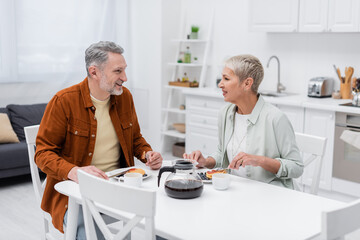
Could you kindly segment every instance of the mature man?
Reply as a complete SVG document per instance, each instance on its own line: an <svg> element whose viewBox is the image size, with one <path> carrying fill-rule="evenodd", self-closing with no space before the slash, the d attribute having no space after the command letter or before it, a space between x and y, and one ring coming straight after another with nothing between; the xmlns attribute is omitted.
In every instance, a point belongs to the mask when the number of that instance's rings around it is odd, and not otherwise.
<svg viewBox="0 0 360 240"><path fill-rule="evenodd" d="M35 160L40 169L47 174L47 182L44 193L41 206L43 210L50 213L52 217L53 225L63 233L63 226L64 216L67 211L68 198L55 190L54 185L60 181L69 179L78 182L77 171L81 169L96 176L107 179L105 172L121 167L134 166L134 156L153 169L161 168L162 156L157 152L153 152L150 146L141 135L132 97L128 89L122 86L127 80L125 72L127 65L123 55L123 49L114 43L101 41L90 46L85 52L85 58L87 74L87 78L78 84L58 92L48 104L41 122L37 138ZM79 213L78 239L85 238L85 233L83 227L82 217Z"/></svg>

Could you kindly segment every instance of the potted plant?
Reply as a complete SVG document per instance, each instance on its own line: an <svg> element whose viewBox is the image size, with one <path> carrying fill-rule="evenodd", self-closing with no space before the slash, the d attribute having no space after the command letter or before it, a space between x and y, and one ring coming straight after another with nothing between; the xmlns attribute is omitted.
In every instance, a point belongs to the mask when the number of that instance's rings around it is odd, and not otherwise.
<svg viewBox="0 0 360 240"><path fill-rule="evenodd" d="M199 26L193 25L192 24L191 29L190 39L198 39L198 36Z"/></svg>

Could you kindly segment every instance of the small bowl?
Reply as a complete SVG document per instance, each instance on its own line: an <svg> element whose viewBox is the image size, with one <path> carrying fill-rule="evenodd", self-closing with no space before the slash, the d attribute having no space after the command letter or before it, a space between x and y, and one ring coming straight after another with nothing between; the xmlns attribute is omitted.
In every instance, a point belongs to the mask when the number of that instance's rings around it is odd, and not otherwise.
<svg viewBox="0 0 360 240"><path fill-rule="evenodd" d="M185 133L186 130L185 123L173 123L173 127L178 131L181 133Z"/></svg>

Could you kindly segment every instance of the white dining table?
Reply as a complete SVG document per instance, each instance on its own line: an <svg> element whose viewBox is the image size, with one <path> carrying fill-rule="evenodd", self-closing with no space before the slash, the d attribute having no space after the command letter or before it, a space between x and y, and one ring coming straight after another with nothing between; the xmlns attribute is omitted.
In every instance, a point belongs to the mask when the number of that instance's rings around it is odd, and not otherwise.
<svg viewBox="0 0 360 240"><path fill-rule="evenodd" d="M168 173L163 173L159 188L157 184L158 171L154 171L137 161L136 166L144 168L151 176L143 181L141 188L157 189L157 197L155 221L156 234L167 239L244 239L249 240L253 239L260 240L284 239L285 240L308 239L319 234L321 230L321 211L328 210L344 206L346 203L272 185L236 176L231 176L231 183L229 188L223 191L215 190L211 183L204 184L204 190L200 197L193 199L176 199L167 196L164 189L164 183ZM68 222L66 230L66 240L75 239L78 210L81 203L81 197L78 184L72 181L63 181L55 184L55 189L62 194L69 196L68 211ZM125 213L116 212L126 219L131 215ZM104 213L111 215L111 210L104 208ZM116 170L108 174L116 172Z"/></svg>

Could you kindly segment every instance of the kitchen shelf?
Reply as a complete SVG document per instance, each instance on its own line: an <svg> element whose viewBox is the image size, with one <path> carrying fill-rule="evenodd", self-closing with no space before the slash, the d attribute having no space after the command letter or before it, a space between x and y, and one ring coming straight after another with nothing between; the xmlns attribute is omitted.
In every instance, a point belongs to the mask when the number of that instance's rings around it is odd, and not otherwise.
<svg viewBox="0 0 360 240"><path fill-rule="evenodd" d="M163 154L162 152L163 162L163 166L173 166L175 163L174 159L175 160L179 159L180 158L175 156L171 153L173 152L164 152Z"/></svg>
<svg viewBox="0 0 360 240"><path fill-rule="evenodd" d="M176 137L178 138L185 139L185 133L181 133L175 130L166 130L168 131L163 131L162 134L167 136Z"/></svg>
<svg viewBox="0 0 360 240"><path fill-rule="evenodd" d="M192 91L189 89L194 89L193 91L197 91L205 86L206 74L209 66L208 62L208 54L210 50L209 44L211 42L214 12L213 12L209 20L208 35L202 39L189 39L183 38L177 39L177 38L170 40L177 45L177 49L175 57L173 60L167 61L166 65L169 67L172 72L171 78L167 77L163 81L167 80L167 85L162 87L166 92L163 102L162 113L161 147L160 152L169 152L169 148L171 148L175 141L181 140L185 143L186 134L173 129L173 127L176 122L184 122L186 118L186 111L176 107L183 103L183 90ZM183 52L185 46L194 46L194 52L198 58L198 60L189 63L179 62L180 56ZM184 72L190 72L197 81L197 86L195 87L194 81L186 82L178 82L180 75L184 75ZM185 20L186 15L185 11L182 15L183 20L180 21L183 26L178 29L185 30ZM180 32L179 36L186 36L188 32Z"/></svg>
<svg viewBox="0 0 360 240"><path fill-rule="evenodd" d="M164 88L173 89L183 90L188 89L186 90L190 89L192 90L199 89L199 87L192 88L188 87L177 86L171 85L164 85Z"/></svg>
<svg viewBox="0 0 360 240"><path fill-rule="evenodd" d="M173 66L177 66L192 67L201 67L205 66L206 68L206 65L199 63L168 63L168 65Z"/></svg>
<svg viewBox="0 0 360 240"><path fill-rule="evenodd" d="M184 114L186 113L185 109L183 110L176 108L162 108L162 111L167 112L177 113L180 114Z"/></svg>
<svg viewBox="0 0 360 240"><path fill-rule="evenodd" d="M171 41L175 42L188 43L204 43L208 42L208 40L198 39L174 39Z"/></svg>

